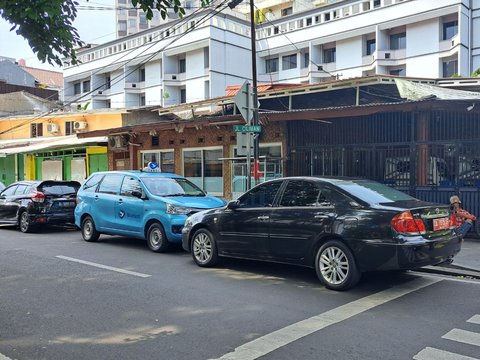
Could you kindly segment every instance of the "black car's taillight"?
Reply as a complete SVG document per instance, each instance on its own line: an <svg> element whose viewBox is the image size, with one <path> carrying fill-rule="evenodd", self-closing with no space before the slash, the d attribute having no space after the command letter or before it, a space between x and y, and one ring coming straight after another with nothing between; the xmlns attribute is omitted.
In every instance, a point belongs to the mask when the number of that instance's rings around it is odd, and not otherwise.
<svg viewBox="0 0 480 360"><path fill-rule="evenodd" d="M415 219L410 211L405 211L398 214L393 217L391 221L391 225L393 229L400 233L411 235L420 235L426 233L426 228L424 223L422 219Z"/></svg>

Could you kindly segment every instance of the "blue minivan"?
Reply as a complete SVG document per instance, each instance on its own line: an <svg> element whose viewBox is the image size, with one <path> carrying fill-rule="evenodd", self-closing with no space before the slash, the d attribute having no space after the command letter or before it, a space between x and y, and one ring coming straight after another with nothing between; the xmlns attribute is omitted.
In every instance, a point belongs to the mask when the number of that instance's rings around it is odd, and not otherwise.
<svg viewBox="0 0 480 360"><path fill-rule="evenodd" d="M193 213L203 210L225 206L224 200L207 194L201 189L184 177L175 174L152 171L147 168L139 171L132 170L97 172L88 177L77 194L77 204L75 210L75 224L80 228L84 241L93 242L99 239L100 234L117 235L146 239L150 249L155 252L163 252L167 250L170 243L181 243L182 231L186 218Z"/></svg>

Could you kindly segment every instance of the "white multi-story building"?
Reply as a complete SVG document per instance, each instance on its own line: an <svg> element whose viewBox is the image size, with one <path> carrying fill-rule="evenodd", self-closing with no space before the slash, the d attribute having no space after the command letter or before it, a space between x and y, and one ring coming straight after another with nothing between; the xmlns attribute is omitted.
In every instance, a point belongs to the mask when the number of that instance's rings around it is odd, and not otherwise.
<svg viewBox="0 0 480 360"><path fill-rule="evenodd" d="M117 38L120 38L129 35L164 24L170 21L179 19L173 8L167 10L167 16L164 20L158 11L153 11L153 19L147 20L144 12L139 8L133 8L132 5L131 0L115 0L116 14L116 32ZM180 3L184 10L186 15L198 10L201 6L201 0L181 0ZM212 0L210 3L210 7L212 8L222 1L218 0Z"/></svg>
<svg viewBox="0 0 480 360"><path fill-rule="evenodd" d="M287 82L316 83L326 77L351 78L377 74L435 78L458 75L467 77L480 66L480 0L347 0L273 20L264 20L256 29L259 82Z"/></svg>
<svg viewBox="0 0 480 360"><path fill-rule="evenodd" d="M256 20L257 78L259 83L318 83L326 79L359 77L373 75L393 75L413 77L438 78L456 76L469 77L480 65L480 0L376 0L312 1L256 0ZM242 84L245 79L251 79L251 55L248 7L243 4L243 15L236 15L227 8L210 18L211 9L200 11L175 22L164 24L78 53L81 64L76 66L66 66L64 70L66 101L82 104L89 102L92 108L155 105L166 106L224 95L226 86Z"/></svg>
<svg viewBox="0 0 480 360"><path fill-rule="evenodd" d="M65 94L64 102L88 108L118 108L155 105L164 106L197 101L224 95L227 86L242 83L251 76L250 26L247 21L225 13L215 14L207 9L200 13L113 41L80 51L78 55L79 65L72 66L67 63L64 69Z"/></svg>

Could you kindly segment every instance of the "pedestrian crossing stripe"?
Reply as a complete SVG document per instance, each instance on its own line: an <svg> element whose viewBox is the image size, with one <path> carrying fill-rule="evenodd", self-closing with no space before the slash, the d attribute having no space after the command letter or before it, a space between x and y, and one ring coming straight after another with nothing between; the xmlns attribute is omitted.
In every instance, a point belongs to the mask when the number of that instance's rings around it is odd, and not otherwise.
<svg viewBox="0 0 480 360"><path fill-rule="evenodd" d="M442 336L442 338L451 340L455 341L472 345L480 346L480 333L473 332L460 329L453 329L446 334Z"/></svg>
<svg viewBox="0 0 480 360"><path fill-rule="evenodd" d="M480 315L474 315L473 317L466 321L468 322L478 324L480 324Z"/></svg>
<svg viewBox="0 0 480 360"><path fill-rule="evenodd" d="M429 347L427 347L421 351L412 358L415 360L479 360L479 359L461 355L454 353Z"/></svg>

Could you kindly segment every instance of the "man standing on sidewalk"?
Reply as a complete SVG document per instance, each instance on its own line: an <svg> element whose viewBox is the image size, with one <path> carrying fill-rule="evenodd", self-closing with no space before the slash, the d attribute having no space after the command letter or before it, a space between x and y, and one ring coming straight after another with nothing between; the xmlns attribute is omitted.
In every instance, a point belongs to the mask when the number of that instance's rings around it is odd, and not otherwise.
<svg viewBox="0 0 480 360"><path fill-rule="evenodd" d="M472 227L473 223L476 219L476 217L465 210L461 208L461 202L458 196L455 195L450 197L450 203L452 207L452 210L455 216L455 224L457 233L463 238L465 237L468 232Z"/></svg>

